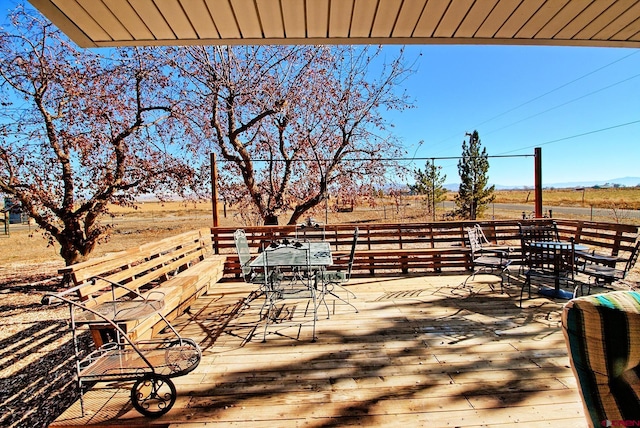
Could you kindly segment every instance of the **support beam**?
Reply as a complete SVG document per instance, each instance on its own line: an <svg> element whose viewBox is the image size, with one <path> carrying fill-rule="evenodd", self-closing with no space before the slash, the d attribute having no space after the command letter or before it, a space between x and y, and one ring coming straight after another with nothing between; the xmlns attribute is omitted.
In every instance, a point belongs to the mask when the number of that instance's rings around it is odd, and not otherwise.
<svg viewBox="0 0 640 428"><path fill-rule="evenodd" d="M535 165L534 170L535 192L534 190L535 198L535 218L543 218L542 211L542 165L541 148L534 148L534 155Z"/></svg>
<svg viewBox="0 0 640 428"><path fill-rule="evenodd" d="M219 227L218 208L218 199L217 184L218 176L217 169L216 156L215 152L210 154L211 172L211 178L212 200L213 226L214 227Z"/></svg>

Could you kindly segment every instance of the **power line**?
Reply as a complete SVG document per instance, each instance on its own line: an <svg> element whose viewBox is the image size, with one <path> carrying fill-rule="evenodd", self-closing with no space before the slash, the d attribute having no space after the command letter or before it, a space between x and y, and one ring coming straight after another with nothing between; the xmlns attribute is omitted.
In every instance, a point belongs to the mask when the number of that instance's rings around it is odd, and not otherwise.
<svg viewBox="0 0 640 428"><path fill-rule="evenodd" d="M574 79L531 99L520 104L478 124L477 124L472 128L476 129L480 126L494 120L518 109L570 85L594 74L619 62L623 61L640 52L639 50L634 50L633 52L607 64L589 72L579 77ZM568 102L553 108L557 108L571 102L595 93L631 79L637 77L637 75L630 78L604 88ZM490 132L495 132L538 115L554 109L552 108L541 113L526 118L514 123ZM457 136L457 134L440 141L434 145L437 146Z"/></svg>
<svg viewBox="0 0 640 428"><path fill-rule="evenodd" d="M409 158L347 158L340 160L343 162L349 161L350 162L371 162L375 161L386 162L397 162L411 160L409 161L421 160L425 161L430 160L454 160L463 159L463 156L448 156L446 157L416 157L408 159ZM328 162L331 160L323 159L317 159L305 158L285 160L286 159L265 159L259 158L257 159L251 159L252 162L302 162L309 163ZM502 155L488 155L487 158L506 158L529 157L534 157L534 154L530 154L510 155L504 154ZM219 159L215 162L234 162L236 161L224 159Z"/></svg>
<svg viewBox="0 0 640 428"><path fill-rule="evenodd" d="M535 145L522 147L522 148L512 150L504 153L512 153L518 151L555 143L568 140L602 132L631 125L640 123L640 120L637 120L625 123L611 126L578 134L553 140L542 143L536 143Z"/></svg>
<svg viewBox="0 0 640 428"><path fill-rule="evenodd" d="M635 51L625 56L583 75L542 94L522 103L521 104L495 116L482 122L475 126L476 128L484 124L494 120L520 108L533 102L568 86L574 83L598 72L612 65L624 60L633 55L637 54L640 51Z"/></svg>
<svg viewBox="0 0 640 428"><path fill-rule="evenodd" d="M611 88L620 84L636 78L640 77L640 73L622 80L604 87L588 93L579 97L570 100L560 104L537 113L516 121L497 129L483 133L485 135L493 133L507 128L530 119L567 105L571 103L603 91Z"/></svg>

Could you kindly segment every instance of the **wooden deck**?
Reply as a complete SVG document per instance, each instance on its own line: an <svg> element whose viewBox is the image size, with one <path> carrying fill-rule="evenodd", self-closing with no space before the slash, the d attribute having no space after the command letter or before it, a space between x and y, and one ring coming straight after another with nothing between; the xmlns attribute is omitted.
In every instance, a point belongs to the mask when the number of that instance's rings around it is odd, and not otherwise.
<svg viewBox="0 0 640 428"><path fill-rule="evenodd" d="M458 275L352 278L349 288L357 295L358 314L342 303L330 301L331 317L320 311L315 344L311 342L311 325L304 324L299 334L296 326L268 335L266 343L262 343L261 323L254 333L262 300L255 300L249 309L237 303L251 291L246 283L222 282L200 299L175 323L185 336L197 339L203 350L203 358L196 371L175 380L179 397L172 411L158 419L145 419L132 409L127 383L98 384L85 395L86 415L81 418L79 402L72 406L51 426L148 426L187 428L216 425L258 427L310 426L365 426L492 427L587 426L560 327L560 313L563 302L537 296L525 302L524 309L518 308L519 284L515 281L503 294L488 287L497 277L478 275L466 290L457 288L466 276ZM295 308L293 320L302 320L301 308Z"/></svg>

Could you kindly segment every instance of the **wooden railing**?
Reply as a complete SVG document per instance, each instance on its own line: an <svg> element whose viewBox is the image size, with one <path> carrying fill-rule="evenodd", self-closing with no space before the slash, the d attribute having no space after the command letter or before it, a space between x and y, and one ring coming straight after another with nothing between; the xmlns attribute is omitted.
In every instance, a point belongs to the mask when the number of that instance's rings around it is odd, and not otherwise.
<svg viewBox="0 0 640 428"><path fill-rule="evenodd" d="M257 253L265 246L274 241L301 239L323 239L329 242L336 257L335 269L343 268L351 246L355 227L359 228L359 238L357 243L353 271L358 272L401 272L430 271L435 272L468 270L472 268L470 252L467 241L466 229L476 224L480 225L488 240L495 245L512 248L512 257L516 265L521 262L519 230L518 224L529 225L556 222L561 239L573 238L579 243L584 243L597 252L623 257L630 252L638 236L639 230L638 226L557 219L534 219L530 220L464 221L392 224L352 224L328 225L324 228L285 226L244 227L252 252ZM214 252L228 255L224 274L238 276L240 271L233 238L233 233L237 228L212 228Z"/></svg>

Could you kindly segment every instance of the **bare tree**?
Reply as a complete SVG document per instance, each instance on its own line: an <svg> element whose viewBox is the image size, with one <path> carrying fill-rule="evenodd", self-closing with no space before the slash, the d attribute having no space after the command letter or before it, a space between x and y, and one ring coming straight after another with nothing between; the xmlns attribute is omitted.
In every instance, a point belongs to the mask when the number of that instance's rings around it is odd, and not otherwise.
<svg viewBox="0 0 640 428"><path fill-rule="evenodd" d="M390 163L383 162L383 158L398 156L401 151L381 113L382 108L401 110L410 106L406 97L398 87L411 70L404 65L402 53L388 64L383 64L379 50L367 47L264 46L226 47L193 47L176 49L171 55L185 78L184 92L189 103L184 109L185 126L194 143L208 142L204 149L219 152L224 162L221 166L221 192L227 200L253 207L266 224L277 224L279 215L288 211L292 212L287 222L293 225L305 214L319 206L330 194L355 193L361 186L383 181ZM239 176L244 186L237 186Z"/></svg>
<svg viewBox="0 0 640 428"><path fill-rule="evenodd" d="M13 28L0 31L0 91L3 109L0 119L0 191L17 198L51 242L57 241L61 245L60 254L68 265L88 256L98 242L108 236L108 226L99 220L109 212L109 204L134 205L136 196L144 193L181 191L188 183L193 172L186 164L188 156L184 150L180 151L181 160L170 154L174 145L172 113L173 102L168 95L172 87L168 68L159 63L151 50L126 49L112 51L113 57L104 57L87 50L78 50L48 22L18 9L11 17Z"/></svg>

